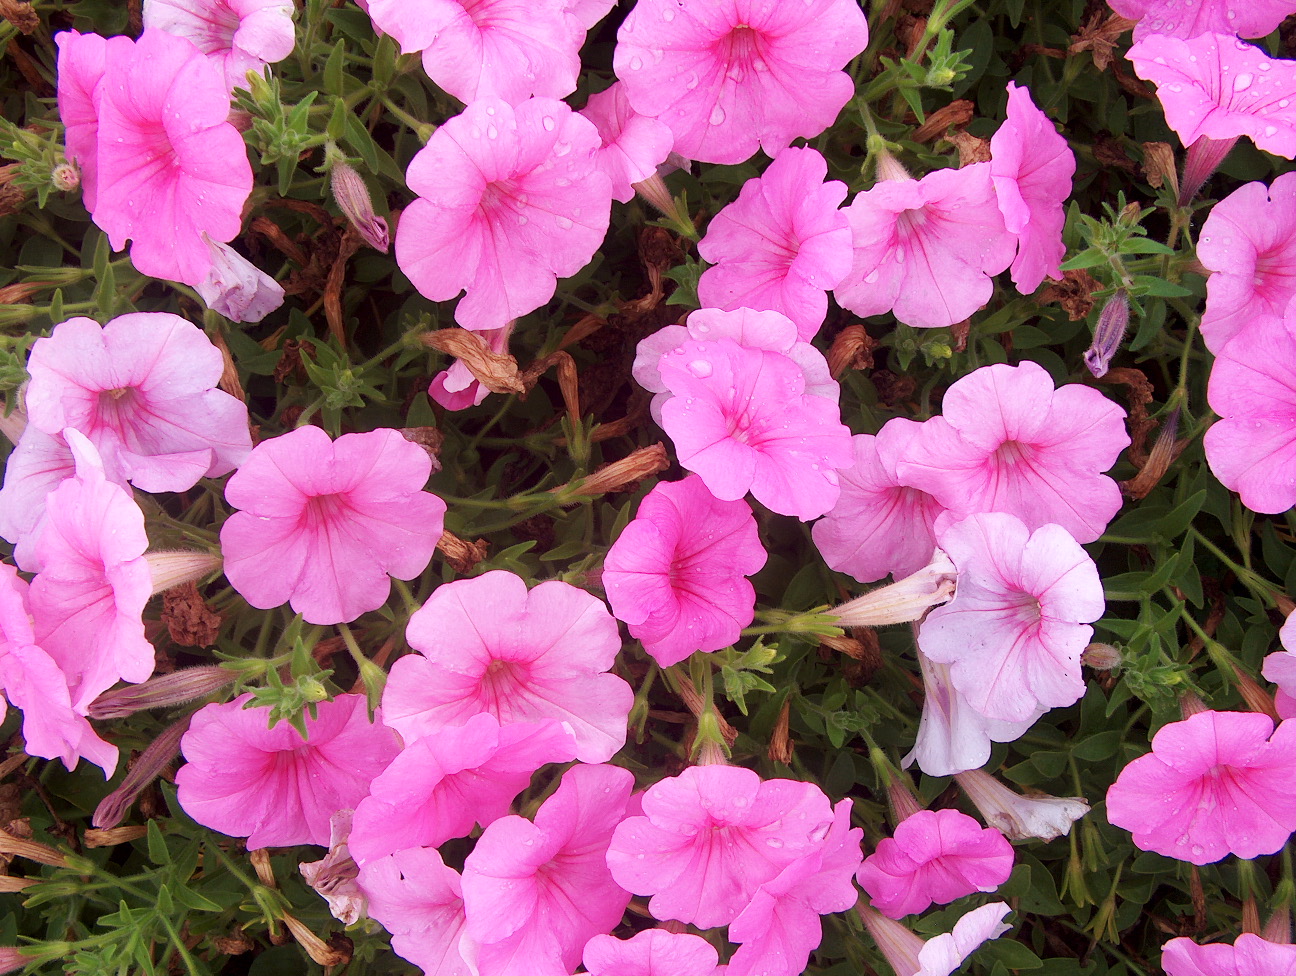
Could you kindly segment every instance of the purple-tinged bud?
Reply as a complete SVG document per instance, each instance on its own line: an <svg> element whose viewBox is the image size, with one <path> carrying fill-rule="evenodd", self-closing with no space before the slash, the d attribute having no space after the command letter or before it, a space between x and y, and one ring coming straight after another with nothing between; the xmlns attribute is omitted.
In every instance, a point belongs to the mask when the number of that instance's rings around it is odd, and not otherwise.
<svg viewBox="0 0 1296 976"><path fill-rule="evenodd" d="M142 683L104 692L89 705L88 717L98 720L123 718L145 709L167 708L207 696L231 684L238 677L235 671L217 666L197 666L150 679Z"/></svg>
<svg viewBox="0 0 1296 976"><path fill-rule="evenodd" d="M339 208L368 245L385 254L390 248L389 228L386 220L375 213L368 187L357 171L344 161L338 160L333 165L331 171L331 188Z"/></svg>
<svg viewBox="0 0 1296 976"><path fill-rule="evenodd" d="M121 784L100 802L93 815L93 826L101 829L115 827L120 823L138 795L159 775L167 765L179 755L181 738L188 729L192 716L187 716L160 732L157 737L134 762Z"/></svg>
<svg viewBox="0 0 1296 976"><path fill-rule="evenodd" d="M223 564L220 556L210 552L194 551L149 551L144 556L150 570L153 596L183 584L198 581L220 570Z"/></svg>
<svg viewBox="0 0 1296 976"><path fill-rule="evenodd" d="M1221 140L1201 136L1188 148L1178 200L1180 207L1187 207L1205 182L1220 166L1238 140L1237 136Z"/></svg>
<svg viewBox="0 0 1296 976"><path fill-rule="evenodd" d="M65 162L54 166L51 172L51 182L56 189L63 192L69 192L80 187L81 183L80 171L75 163Z"/></svg>
<svg viewBox="0 0 1296 976"><path fill-rule="evenodd" d="M225 243L214 241L204 232L202 236L209 248L212 264L205 279L193 286L210 309L235 322L255 323L282 305L285 295L284 289L271 277L257 268Z"/></svg>
<svg viewBox="0 0 1296 976"><path fill-rule="evenodd" d="M1122 664L1122 653L1115 647L1109 644L1096 642L1088 645L1082 653L1081 660L1083 664L1096 670L1105 671L1114 670Z"/></svg>
<svg viewBox="0 0 1296 976"><path fill-rule="evenodd" d="M1108 372L1112 359L1124 338L1129 322L1129 302L1127 292L1120 287L1107 301L1100 313L1092 344L1083 356L1084 362L1095 378L1101 378Z"/></svg>

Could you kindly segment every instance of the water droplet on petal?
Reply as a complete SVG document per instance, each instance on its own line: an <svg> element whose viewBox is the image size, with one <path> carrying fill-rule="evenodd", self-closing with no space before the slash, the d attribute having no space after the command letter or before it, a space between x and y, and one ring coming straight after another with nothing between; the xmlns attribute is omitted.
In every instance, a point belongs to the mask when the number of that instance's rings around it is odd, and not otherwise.
<svg viewBox="0 0 1296 976"><path fill-rule="evenodd" d="M567 217L559 216L555 221L558 227L565 230L573 228L573 221Z"/></svg>
<svg viewBox="0 0 1296 976"><path fill-rule="evenodd" d="M704 360L693 360L688 365L689 371L695 376L699 378L704 378L710 376L713 370L711 364Z"/></svg>
<svg viewBox="0 0 1296 976"><path fill-rule="evenodd" d="M710 113L709 122L712 125L720 125L725 121L726 113L718 103Z"/></svg>
<svg viewBox="0 0 1296 976"><path fill-rule="evenodd" d="M644 66L641 58L637 56L633 56L630 62L630 68L633 70L639 70Z"/></svg>
<svg viewBox="0 0 1296 976"><path fill-rule="evenodd" d="M549 116L544 116L542 120L542 125L546 131L552 131L555 126L555 122L553 118Z"/></svg>

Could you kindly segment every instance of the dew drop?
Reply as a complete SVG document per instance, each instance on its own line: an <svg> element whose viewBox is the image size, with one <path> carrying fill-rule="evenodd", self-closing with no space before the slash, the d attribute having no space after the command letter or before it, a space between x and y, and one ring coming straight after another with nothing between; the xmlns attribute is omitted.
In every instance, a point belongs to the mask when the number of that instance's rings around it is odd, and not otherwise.
<svg viewBox="0 0 1296 976"><path fill-rule="evenodd" d="M488 138L493 140L498 137L498 130L493 124L488 126L487 131Z"/></svg>
<svg viewBox="0 0 1296 976"><path fill-rule="evenodd" d="M642 59L637 56L633 56L630 62L630 68L635 71L642 69L643 65Z"/></svg>
<svg viewBox="0 0 1296 976"><path fill-rule="evenodd" d="M524 226L528 223L528 219L525 215L519 214L517 218L517 221L520 226Z"/></svg>
<svg viewBox="0 0 1296 976"><path fill-rule="evenodd" d="M555 122L553 118L549 116L544 116L542 120L542 125L546 131L553 131L555 126Z"/></svg>
<svg viewBox="0 0 1296 976"><path fill-rule="evenodd" d="M1232 87L1234 91L1243 91L1249 88L1254 77L1248 72L1243 72L1234 79Z"/></svg>
<svg viewBox="0 0 1296 976"><path fill-rule="evenodd" d="M766 845L771 848L775 849L779 849L784 846L784 842L780 839L775 837L776 838L770 838L766 840Z"/></svg>
<svg viewBox="0 0 1296 976"><path fill-rule="evenodd" d="M555 221L558 227L565 230L573 228L573 221L567 217L559 216Z"/></svg>
<svg viewBox="0 0 1296 976"><path fill-rule="evenodd" d="M493 116L496 114L496 110L494 106L487 106L486 112L489 116Z"/></svg>
<svg viewBox="0 0 1296 976"><path fill-rule="evenodd" d="M712 125L720 125L725 121L726 115L722 107L717 104L713 109L709 117L709 123Z"/></svg>
<svg viewBox="0 0 1296 976"><path fill-rule="evenodd" d="M690 72L686 79L685 86L687 90L692 90L696 88L699 83L699 78L696 72Z"/></svg>
<svg viewBox="0 0 1296 976"><path fill-rule="evenodd" d="M561 157L565 156L571 151L572 147L571 143L563 142L557 142L554 146L554 155Z"/></svg>
<svg viewBox="0 0 1296 976"><path fill-rule="evenodd" d="M704 378L710 376L713 370L711 364L704 360L693 360L688 365L689 371L695 376L699 378Z"/></svg>

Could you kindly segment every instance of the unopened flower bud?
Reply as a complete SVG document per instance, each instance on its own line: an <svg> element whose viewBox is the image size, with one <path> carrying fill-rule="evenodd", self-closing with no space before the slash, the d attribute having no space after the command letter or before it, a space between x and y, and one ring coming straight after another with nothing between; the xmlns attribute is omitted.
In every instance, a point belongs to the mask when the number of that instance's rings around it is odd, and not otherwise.
<svg viewBox="0 0 1296 976"><path fill-rule="evenodd" d="M1223 139L1214 139L1201 135L1189 148L1184 166L1183 177L1181 181L1178 202L1181 207L1187 207L1203 185L1222 163L1238 140L1239 136Z"/></svg>
<svg viewBox="0 0 1296 976"><path fill-rule="evenodd" d="M118 826L137 796L179 755L181 738L188 729L192 715L186 717L163 730L157 737L134 762L121 784L100 802L93 815L93 823L96 828L104 829Z"/></svg>
<svg viewBox="0 0 1296 976"><path fill-rule="evenodd" d="M1182 719L1186 720L1194 715L1209 710L1204 702L1195 694L1191 692L1183 692L1179 698L1179 702Z"/></svg>
<svg viewBox="0 0 1296 976"><path fill-rule="evenodd" d="M210 695L232 683L238 676L237 671L217 666L199 666L178 670L173 673L152 678L142 683L104 692L89 705L88 717L98 720L123 718L142 710L171 707Z"/></svg>
<svg viewBox="0 0 1296 976"><path fill-rule="evenodd" d="M550 491L573 499L600 496L607 493L624 490L642 480L667 468L672 461L662 442L650 446L637 449L624 458L604 465L586 477L572 483L555 488Z"/></svg>
<svg viewBox="0 0 1296 976"><path fill-rule="evenodd" d="M51 172L51 182L58 191L69 192L78 188L81 182L80 172L77 166L71 162L64 162L55 166Z"/></svg>
<svg viewBox="0 0 1296 976"><path fill-rule="evenodd" d="M878 154L876 165L878 180L894 180L899 181L912 179L909 173L895 158L891 153L883 151Z"/></svg>
<svg viewBox="0 0 1296 976"><path fill-rule="evenodd" d="M369 246L385 254L390 248L389 228L386 220L375 213L368 187L357 171L344 161L336 161L331 170L331 188L339 208Z"/></svg>
<svg viewBox="0 0 1296 976"><path fill-rule="evenodd" d="M1122 662L1122 655L1118 649L1109 644L1095 642L1088 645L1084 650L1081 658L1082 664L1101 671L1110 671L1120 666Z"/></svg>
<svg viewBox="0 0 1296 976"><path fill-rule="evenodd" d="M215 241L203 231L203 239L207 243L212 263L204 280L192 285L209 308L234 322L255 323L282 305L285 295L284 289L271 277L253 265L227 244Z"/></svg>
<svg viewBox="0 0 1296 976"><path fill-rule="evenodd" d="M917 620L931 607L948 602L954 596L957 571L951 560L942 550L936 549L930 563L924 568L901 580L875 590L826 612L838 618L837 624L844 627L879 626Z"/></svg>
<svg viewBox="0 0 1296 976"><path fill-rule="evenodd" d="M1100 313L1092 344L1083 356L1084 362L1094 377L1100 378L1108 372L1113 357L1124 338L1129 322L1129 302L1127 292L1121 287L1108 299Z"/></svg>
<svg viewBox="0 0 1296 976"><path fill-rule="evenodd" d="M660 171L651 175L644 180L633 185L638 195L664 215L671 216L675 214L675 203L663 178Z"/></svg>
<svg viewBox="0 0 1296 976"><path fill-rule="evenodd" d="M767 752L768 757L771 761L789 765L792 761L794 750L794 744L790 737L790 698L785 698L773 730Z"/></svg>
<svg viewBox="0 0 1296 976"><path fill-rule="evenodd" d="M1176 407L1165 421L1157 438L1143 466L1135 477L1120 484L1121 490L1128 496L1137 500L1144 498L1157 484L1183 448L1176 440L1180 414L1180 410Z"/></svg>
<svg viewBox="0 0 1296 976"><path fill-rule="evenodd" d="M5 415L2 404L0 406L0 434L9 440L13 445L17 445L21 436L27 425L27 417L24 410L16 409Z"/></svg>
<svg viewBox="0 0 1296 976"><path fill-rule="evenodd" d="M196 582L220 570L223 564L220 556L212 553L196 551L153 551L145 554L153 585L153 596L185 583Z"/></svg>

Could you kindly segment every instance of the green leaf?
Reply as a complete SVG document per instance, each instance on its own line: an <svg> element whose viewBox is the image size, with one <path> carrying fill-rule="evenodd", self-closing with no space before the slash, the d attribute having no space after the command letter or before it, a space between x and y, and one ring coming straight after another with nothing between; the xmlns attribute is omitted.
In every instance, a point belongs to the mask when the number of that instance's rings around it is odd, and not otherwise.
<svg viewBox="0 0 1296 976"><path fill-rule="evenodd" d="M169 865L172 861L171 854L156 819L150 819L147 824L146 835L149 859L156 865Z"/></svg>

